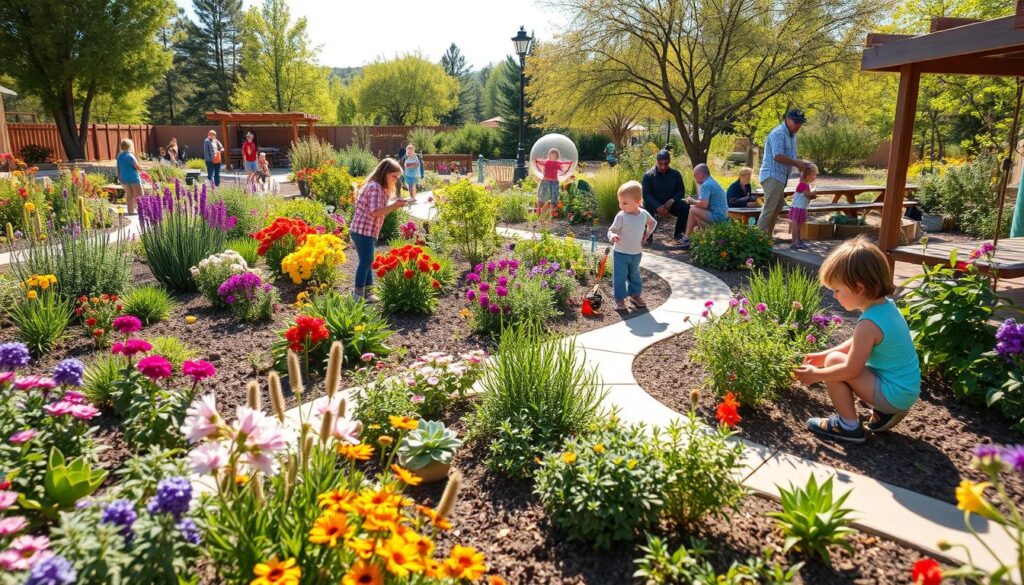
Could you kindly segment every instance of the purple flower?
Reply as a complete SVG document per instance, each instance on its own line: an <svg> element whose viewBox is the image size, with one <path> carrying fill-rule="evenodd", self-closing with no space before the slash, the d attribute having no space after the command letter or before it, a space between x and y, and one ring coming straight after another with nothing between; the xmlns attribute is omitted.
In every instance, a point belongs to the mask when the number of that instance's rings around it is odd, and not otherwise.
<svg viewBox="0 0 1024 585"><path fill-rule="evenodd" d="M500 286L507 286L508 282L508 278L504 276L500 276L497 281L497 285Z"/></svg>
<svg viewBox="0 0 1024 585"><path fill-rule="evenodd" d="M501 308L497 305L496 304L492 304L490 305L489 305L488 309L491 314L497 314L501 312Z"/></svg>
<svg viewBox="0 0 1024 585"><path fill-rule="evenodd" d="M767 305L765 303L761 302L762 303L757 303L756 307L755 305L755 310L760 313L764 313L767 309Z"/></svg>
<svg viewBox="0 0 1024 585"><path fill-rule="evenodd" d="M996 353L1010 361L1015 357L1024 357L1024 323L1018 324L1014 318L1007 318L997 331L995 336L996 342L995 349Z"/></svg>
<svg viewBox="0 0 1024 585"><path fill-rule="evenodd" d="M508 295L508 291L506 287L504 286L500 285L496 287L496 293L498 297L505 297Z"/></svg>
<svg viewBox="0 0 1024 585"><path fill-rule="evenodd" d="M148 512L153 515L167 513L179 517L188 511L192 497L192 485L186 477L172 477L161 480L158 484L156 495L150 499L147 505Z"/></svg>
<svg viewBox="0 0 1024 585"><path fill-rule="evenodd" d="M18 342L0 343L0 371L10 371L28 365L31 359L29 351L25 344Z"/></svg>
<svg viewBox="0 0 1024 585"><path fill-rule="evenodd" d="M1002 457L1005 462L1013 467L1019 474L1024 474L1024 445L1014 445L1003 448Z"/></svg>
<svg viewBox="0 0 1024 585"><path fill-rule="evenodd" d="M478 298L479 299L479 303L481 307L486 308L489 306L490 302L489 296L485 294L481 294Z"/></svg>
<svg viewBox="0 0 1024 585"><path fill-rule="evenodd" d="M55 368L53 378L58 384L76 387L81 386L83 377L85 372L85 367L82 362L73 358L62 360Z"/></svg>
<svg viewBox="0 0 1024 585"><path fill-rule="evenodd" d="M481 293L485 293L489 291L490 285L486 282L481 282L478 287Z"/></svg>
<svg viewBox="0 0 1024 585"><path fill-rule="evenodd" d="M138 516L131 501L127 499L119 499L112 502L105 507L102 512L101 523L114 525L121 528L120 533L127 538L130 538L132 534L132 527Z"/></svg>
<svg viewBox="0 0 1024 585"><path fill-rule="evenodd" d="M745 308L740 308L738 311L739 315L744 316L742 317L747 317L749 313L747 309Z"/></svg>
<svg viewBox="0 0 1024 585"><path fill-rule="evenodd" d="M496 266L495 262L491 261L487 263L487 268L489 272L493 272L496 270Z"/></svg>
<svg viewBox="0 0 1024 585"><path fill-rule="evenodd" d="M480 282L480 278L478 274L474 272L472 273L467 274L466 278L467 282Z"/></svg>
<svg viewBox="0 0 1024 585"><path fill-rule="evenodd" d="M190 544L197 545L201 542L201 533L194 521L188 518L184 518L175 525L179 530L183 539Z"/></svg>
<svg viewBox="0 0 1024 585"><path fill-rule="evenodd" d="M32 567L25 583L27 585L71 585L75 583L77 579L77 572L69 561L58 555L53 555L41 560Z"/></svg>
<svg viewBox="0 0 1024 585"><path fill-rule="evenodd" d="M476 296L476 292L472 289L468 289L465 296L468 301L473 301Z"/></svg>

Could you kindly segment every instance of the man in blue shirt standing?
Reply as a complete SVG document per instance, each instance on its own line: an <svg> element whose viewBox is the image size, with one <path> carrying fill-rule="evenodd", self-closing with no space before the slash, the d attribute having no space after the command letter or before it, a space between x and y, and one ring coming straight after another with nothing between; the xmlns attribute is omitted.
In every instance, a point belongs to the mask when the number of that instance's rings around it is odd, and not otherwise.
<svg viewBox="0 0 1024 585"><path fill-rule="evenodd" d="M802 109L790 109L786 114L781 124L769 132L765 142L764 154L760 170L759 177L765 199L762 213L758 221L758 227L767 234L772 235L779 214L785 204L785 189L792 166L802 171L808 168L808 162L797 159L797 147L796 136L806 119Z"/></svg>

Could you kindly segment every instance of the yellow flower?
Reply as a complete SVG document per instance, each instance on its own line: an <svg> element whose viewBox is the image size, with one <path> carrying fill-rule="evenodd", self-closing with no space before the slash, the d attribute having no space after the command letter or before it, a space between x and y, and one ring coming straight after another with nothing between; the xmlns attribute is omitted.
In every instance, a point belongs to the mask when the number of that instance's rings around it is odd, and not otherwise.
<svg viewBox="0 0 1024 585"><path fill-rule="evenodd" d="M348 547L354 551L362 559L367 560L372 557L376 549L376 541L363 538L354 538L346 542Z"/></svg>
<svg viewBox="0 0 1024 585"><path fill-rule="evenodd" d="M316 544L325 544L328 546L333 547L337 545L338 541L350 536L354 531L354 527L349 527L346 513L327 512L315 520L314 525L309 534L309 541Z"/></svg>
<svg viewBox="0 0 1024 585"><path fill-rule="evenodd" d="M391 466L392 471L396 474L401 481L411 486L419 485L422 481L422 478L415 475L411 472L395 464Z"/></svg>
<svg viewBox="0 0 1024 585"><path fill-rule="evenodd" d="M572 452L566 452L562 454L562 458L563 462L567 464L571 464L575 463L577 459L577 455Z"/></svg>
<svg viewBox="0 0 1024 585"><path fill-rule="evenodd" d="M418 551L414 545L409 543L402 538L392 537L387 542L384 548L376 552L386 561L386 567L389 572L398 577L404 577L412 573L422 572L426 566L420 561Z"/></svg>
<svg viewBox="0 0 1024 585"><path fill-rule="evenodd" d="M384 579L378 566L361 560L356 562L343 577L342 581L342 585L383 585Z"/></svg>
<svg viewBox="0 0 1024 585"><path fill-rule="evenodd" d="M342 511L344 505L350 503L355 496L355 493L345 490L332 490L319 495L317 501L319 506L329 511L338 512Z"/></svg>
<svg viewBox="0 0 1024 585"><path fill-rule="evenodd" d="M630 459L627 463L627 468L631 470L635 468L638 464L638 461L634 459Z"/></svg>
<svg viewBox="0 0 1024 585"><path fill-rule="evenodd" d="M47 238L47 234L43 233L39 235L39 239L42 241L46 240Z"/></svg>
<svg viewBox="0 0 1024 585"><path fill-rule="evenodd" d="M593 450L596 453L600 454L604 453L606 449L605 448L602 443L597 443L599 444L594 445Z"/></svg>
<svg viewBox="0 0 1024 585"><path fill-rule="evenodd" d="M38 296L37 292L34 290L29 290L26 295L28 299L33 300L37 300Z"/></svg>
<svg viewBox="0 0 1024 585"><path fill-rule="evenodd" d="M27 201L24 205L24 210L29 213L35 211L36 207L33 203Z"/></svg>
<svg viewBox="0 0 1024 585"><path fill-rule="evenodd" d="M435 509L427 506L417 505L416 508L420 513L427 517L434 526L443 530L448 530L452 528L450 522L445 519L440 517Z"/></svg>
<svg viewBox="0 0 1024 585"><path fill-rule="evenodd" d="M369 445L361 443L356 445L352 445L345 443L341 443L338 447L339 454L351 461L363 460L362 461L368 460L373 456L374 448Z"/></svg>
<svg viewBox="0 0 1024 585"><path fill-rule="evenodd" d="M957 508L969 513L977 514L992 520L1000 521L1002 518L992 505L985 500L983 493L985 489L991 486L991 482L986 482L976 483L969 480L962 480L957 488L955 492L957 500Z"/></svg>
<svg viewBox="0 0 1024 585"><path fill-rule="evenodd" d="M389 418L390 423L394 428L402 430L415 430L418 426L418 420L408 416L397 417L392 415Z"/></svg>
<svg viewBox="0 0 1024 585"><path fill-rule="evenodd" d="M471 316L471 312L467 308L463 308L459 313L460 317L461 317L465 319L470 317Z"/></svg>
<svg viewBox="0 0 1024 585"><path fill-rule="evenodd" d="M296 561L294 558L281 562L277 562L276 557L271 559L266 563L259 563L254 567L253 571L257 578L251 581L250 585L298 585L301 574L301 568L296 566Z"/></svg>
<svg viewBox="0 0 1024 585"><path fill-rule="evenodd" d="M361 324L354 326L353 330L355 333L359 333L364 331L365 329L365 325Z"/></svg>
<svg viewBox="0 0 1024 585"><path fill-rule="evenodd" d="M465 579L470 581L474 581L478 579L487 571L487 567L484 563L484 555L472 547L456 545L452 548L451 555L444 562L444 568L446 573L450 578L457 579Z"/></svg>
<svg viewBox="0 0 1024 585"><path fill-rule="evenodd" d="M192 315L186 315L184 321L185 319L185 323L190 325L195 323L197 321L197 317L196 317Z"/></svg>

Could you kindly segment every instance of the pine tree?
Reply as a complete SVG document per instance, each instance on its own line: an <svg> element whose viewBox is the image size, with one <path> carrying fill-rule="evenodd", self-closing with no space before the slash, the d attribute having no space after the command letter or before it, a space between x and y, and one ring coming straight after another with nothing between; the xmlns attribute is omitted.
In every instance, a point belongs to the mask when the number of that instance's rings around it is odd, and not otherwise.
<svg viewBox="0 0 1024 585"><path fill-rule="evenodd" d="M466 59L455 43L452 43L443 56L440 63L446 74L458 81L460 85L460 104L465 104L467 100L467 85L471 71L467 64ZM457 125L463 122L464 115L461 105L441 116L440 122L445 125Z"/></svg>
<svg viewBox="0 0 1024 585"><path fill-rule="evenodd" d="M189 84L182 73L188 55L182 49L187 36L186 29L189 23L183 9L179 8L176 15L161 27L156 36L158 43L166 50L173 51L173 65L154 86L154 93L148 100L149 123L160 125L173 125L181 123L183 110L191 92Z"/></svg>
<svg viewBox="0 0 1024 585"><path fill-rule="evenodd" d="M519 137L520 103L520 65L514 57L508 56L501 69L501 75L497 78L495 90L496 114L503 119L500 125L501 139L501 145L503 156L512 157L516 156ZM530 114L530 102L528 98L525 104L525 123L523 137L524 150L528 156L533 143L540 137L541 131ZM525 83L529 83L528 76Z"/></svg>
<svg viewBox="0 0 1024 585"><path fill-rule="evenodd" d="M185 119L194 123L205 123L205 113L217 109L226 110L230 109L237 84L241 76L242 22L242 0L193 0L193 8L197 21L187 23L187 37L182 46L184 57L182 73L196 89L184 114Z"/></svg>

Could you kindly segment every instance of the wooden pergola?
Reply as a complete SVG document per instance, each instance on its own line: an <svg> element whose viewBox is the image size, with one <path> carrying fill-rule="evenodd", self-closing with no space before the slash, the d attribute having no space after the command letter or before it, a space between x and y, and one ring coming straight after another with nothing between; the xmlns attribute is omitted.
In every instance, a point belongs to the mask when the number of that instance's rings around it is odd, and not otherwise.
<svg viewBox="0 0 1024 585"><path fill-rule="evenodd" d="M952 74L1024 77L1024 0L1018 0L1015 15L987 21L944 17L932 18L930 33L921 35L869 34L862 57L862 71L895 72L899 74L899 86L889 160L884 204L878 245L890 256L890 264L894 263L893 252L899 241L907 172L910 160L913 130L921 74Z"/></svg>
<svg viewBox="0 0 1024 585"><path fill-rule="evenodd" d="M227 130L229 124L291 125L292 131L292 141L296 143L299 139L299 125L306 126L308 135L313 135L315 123L320 120L320 116L301 112L229 112L216 110L206 114L207 119L211 121L220 122L221 132L221 140L227 153L231 152ZM226 168L230 170L230 156L227 156Z"/></svg>

